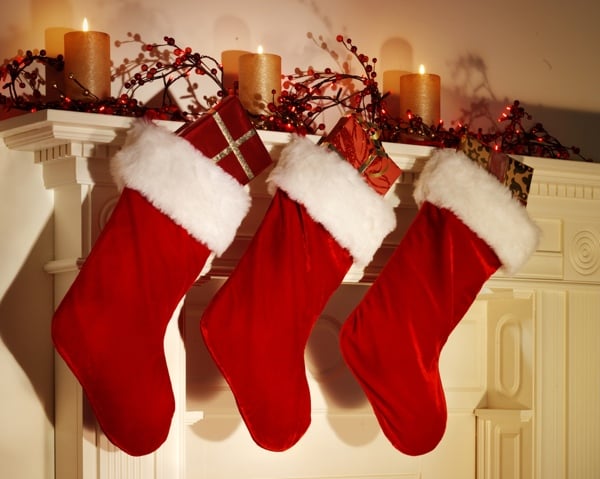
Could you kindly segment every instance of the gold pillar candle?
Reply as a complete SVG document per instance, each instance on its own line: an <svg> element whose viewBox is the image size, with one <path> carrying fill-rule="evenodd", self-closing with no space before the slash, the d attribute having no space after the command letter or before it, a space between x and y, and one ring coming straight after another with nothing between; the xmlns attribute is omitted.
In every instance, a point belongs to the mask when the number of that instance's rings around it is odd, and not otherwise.
<svg viewBox="0 0 600 479"><path fill-rule="evenodd" d="M246 54L239 57L239 97L240 101L246 110L253 114L263 114L268 113L267 105L277 99L281 91L281 57L275 54L263 53L259 47L259 53L255 54Z"/></svg>
<svg viewBox="0 0 600 479"><path fill-rule="evenodd" d="M400 86L400 79L402 75L409 74L410 72L402 70L388 70L383 72L383 87L382 94L390 93L385 100L387 113L393 118L398 118L401 116L400 103L400 97L401 93Z"/></svg>
<svg viewBox="0 0 600 479"><path fill-rule="evenodd" d="M441 81L439 75L425 73L423 65L420 68L420 73L413 73L404 75L400 77L400 111L403 117L408 109L414 116L419 116L427 126L436 125L441 121L440 95Z"/></svg>
<svg viewBox="0 0 600 479"><path fill-rule="evenodd" d="M87 21L84 20L83 31L77 31L69 32L64 35L65 85L65 93L70 99L85 100L104 99L110 97L111 87L110 36L105 32L87 31Z"/></svg>
<svg viewBox="0 0 600 479"><path fill-rule="evenodd" d="M244 50L226 50L221 53L221 64L223 72L223 85L226 90L235 90L235 82L239 82L239 58L243 55L252 53Z"/></svg>

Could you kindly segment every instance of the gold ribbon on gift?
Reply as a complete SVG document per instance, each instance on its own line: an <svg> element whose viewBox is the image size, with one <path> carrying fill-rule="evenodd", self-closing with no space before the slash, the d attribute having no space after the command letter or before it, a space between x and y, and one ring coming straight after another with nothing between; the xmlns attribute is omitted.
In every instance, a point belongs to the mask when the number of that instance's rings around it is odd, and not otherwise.
<svg viewBox="0 0 600 479"><path fill-rule="evenodd" d="M213 114L213 118L221 131L229 146L227 146L211 159L217 163L233 152L246 175L249 181L254 178L254 174L239 148L243 144L249 139L257 133L253 128L245 132L242 136L237 139L234 139L219 113L216 110Z"/></svg>
<svg viewBox="0 0 600 479"><path fill-rule="evenodd" d="M358 118L357 119L358 124L361 125L369 137L371 146L373 146L374 150L363 164L358 169L359 173L362 174L368 169L375 160L379 158L386 161L381 170L374 172L372 171L367 173L368 176L375 178L384 176L390 168L390 163L392 160L384 149L380 140L381 130L368 123L364 119Z"/></svg>

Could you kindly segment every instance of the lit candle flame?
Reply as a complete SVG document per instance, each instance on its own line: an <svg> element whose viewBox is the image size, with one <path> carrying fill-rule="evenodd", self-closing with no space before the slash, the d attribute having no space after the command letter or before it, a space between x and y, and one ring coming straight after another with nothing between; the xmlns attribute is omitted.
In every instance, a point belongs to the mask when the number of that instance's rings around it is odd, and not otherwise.
<svg viewBox="0 0 600 479"><path fill-rule="evenodd" d="M85 33L86 32L89 30L88 21L86 17L84 17L82 24L82 29Z"/></svg>
<svg viewBox="0 0 600 479"><path fill-rule="evenodd" d="M262 45L259 45L257 49L257 53L259 54L263 54L263 49Z"/></svg>
<svg viewBox="0 0 600 479"><path fill-rule="evenodd" d="M419 74L423 75L424 73L425 75L425 68L423 64L421 64L419 68Z"/></svg>

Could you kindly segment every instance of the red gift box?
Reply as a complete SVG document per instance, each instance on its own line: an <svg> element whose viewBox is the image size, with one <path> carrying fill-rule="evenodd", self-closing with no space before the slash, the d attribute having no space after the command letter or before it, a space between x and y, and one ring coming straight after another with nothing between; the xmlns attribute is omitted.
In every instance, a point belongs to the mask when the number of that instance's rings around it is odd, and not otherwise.
<svg viewBox="0 0 600 479"><path fill-rule="evenodd" d="M352 114L341 118L328 135L320 141L320 145L332 148L353 165L364 178L367 183L379 194L384 195L388 191L398 178L402 171L386 153L379 139L379 130Z"/></svg>
<svg viewBox="0 0 600 479"><path fill-rule="evenodd" d="M175 134L188 140L192 145L206 156L214 160L218 165L244 185L257 176L272 163L272 159L263 143L250 121L238 98L234 96L227 96L209 111L208 114L191 123L180 128Z"/></svg>

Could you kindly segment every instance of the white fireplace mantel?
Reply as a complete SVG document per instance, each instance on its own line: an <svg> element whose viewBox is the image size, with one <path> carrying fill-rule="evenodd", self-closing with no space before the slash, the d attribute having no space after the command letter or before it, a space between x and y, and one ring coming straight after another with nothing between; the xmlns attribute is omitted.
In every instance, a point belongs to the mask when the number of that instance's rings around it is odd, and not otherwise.
<svg viewBox="0 0 600 479"><path fill-rule="evenodd" d="M544 233L538 250L516 277L509 278L497 273L488 281L465 320L465 330L479 341L469 354L483 365L474 369L476 387L453 386L456 371L446 366L448 406L460 411L467 403L477 424L476 447L472 453L478 479L523 478L554 479L593 479L600 470L600 461L596 449L600 439L600 411L597 406L600 358L600 230L600 164L526 157L520 159L535 169L527 208ZM52 110L44 110L0 121L0 136L9 149L32 152L32 160L40 164L45 187L54 191L55 257L44 269L55 278L55 306L60 302L114 207L118 194L108 169L108 160L122 146L131 118ZM98 430L76 381L58 357L55 375L56 395L55 440L57 479L185 478L186 429L202 418L202 411L187 411L185 353L175 321L171 322L165 343L178 407L169 440L155 454L134 459L115 449ZM396 190L402 201L397 210L398 228L388 236L366 271L353 271L346 281L368 284L376 277L409 225L416 211L412 196L413 183L433 148L413 145L385 143L384 148L403 171ZM263 182L267 171L250 184L253 206L227 253L214 260L205 280L228 276L247 246L271 200ZM260 131L260 136L275 160L290 134ZM450 338L448 356L461 353L460 338L464 331L458 333L454 344ZM159 122L172 131L180 125L176 122ZM201 309L190 295L190 307ZM433 477L421 471L422 478Z"/></svg>

